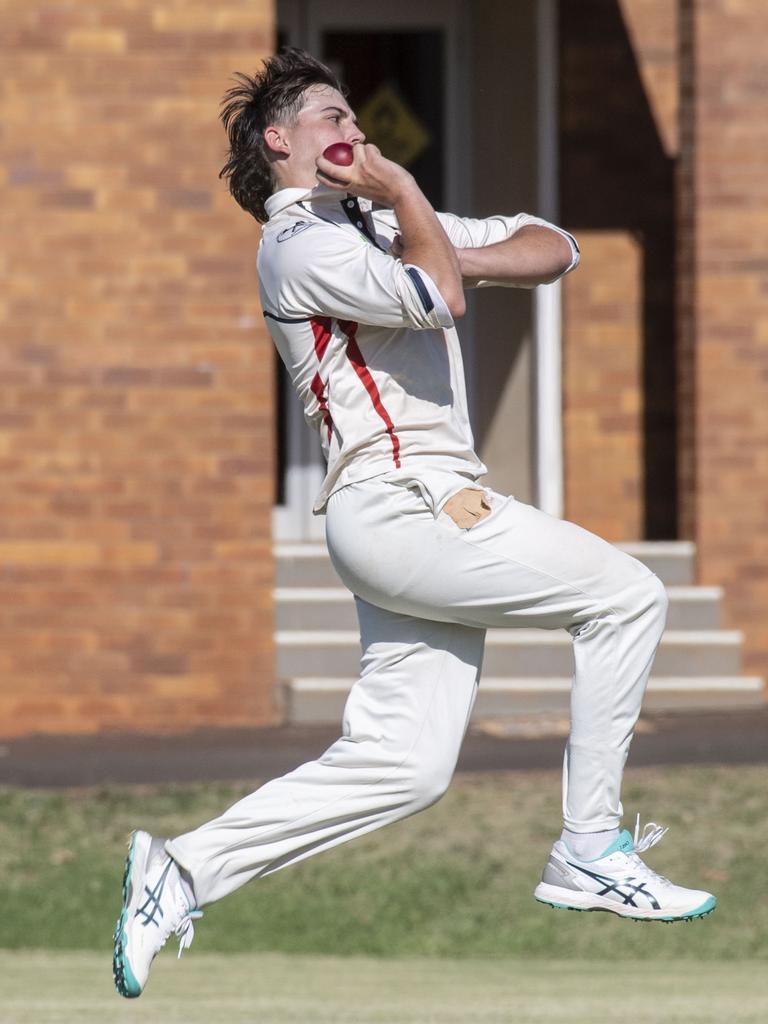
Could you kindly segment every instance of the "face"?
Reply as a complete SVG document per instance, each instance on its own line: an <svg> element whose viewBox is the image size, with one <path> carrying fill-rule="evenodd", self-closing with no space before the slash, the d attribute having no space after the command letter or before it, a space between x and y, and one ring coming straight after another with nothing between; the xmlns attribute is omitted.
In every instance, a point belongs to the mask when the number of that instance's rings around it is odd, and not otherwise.
<svg viewBox="0 0 768 1024"><path fill-rule="evenodd" d="M317 184L316 173L316 158L331 144L341 142L352 144L364 142L365 136L358 126L354 114L344 98L338 91L327 86L312 86L306 92L304 105L299 113L296 124L290 127L275 127L267 130L275 133L271 139L265 131L265 136L270 146L280 157L272 167L282 186L302 186L313 187Z"/></svg>

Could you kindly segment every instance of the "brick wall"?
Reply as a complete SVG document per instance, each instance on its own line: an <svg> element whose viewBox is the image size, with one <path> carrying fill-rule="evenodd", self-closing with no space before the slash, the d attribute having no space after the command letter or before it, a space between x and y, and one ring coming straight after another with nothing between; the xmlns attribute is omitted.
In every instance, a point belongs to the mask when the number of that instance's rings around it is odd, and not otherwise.
<svg viewBox="0 0 768 1024"><path fill-rule="evenodd" d="M566 438L566 515L613 540L641 537L669 539L676 535L675 234L675 163L677 95L676 7L665 0L586 0L578 4L560 3L561 71L561 221L579 237L590 238L579 269L566 281L564 299L564 426Z"/></svg>
<svg viewBox="0 0 768 1024"><path fill-rule="evenodd" d="M627 540L643 536L642 497L639 491L642 478L641 398L641 313L642 253L638 242L625 232L578 232L582 258L580 269L565 280L568 336L563 359L565 436L564 440L565 490L569 518L579 521L608 540Z"/></svg>
<svg viewBox="0 0 768 1024"><path fill-rule="evenodd" d="M766 77L765 40L768 29L768 7L734 0L686 0L684 7L690 22L686 58L689 86L687 131L695 143L692 171L693 197L689 239L695 284L691 309L696 342L695 359L688 359L684 393L693 404L692 450L695 466L687 478L688 523L698 547L700 581L725 584L728 622L747 631L747 669L764 675L768 650L768 530L768 301L766 243L768 236L768 138L766 134Z"/></svg>
<svg viewBox="0 0 768 1024"><path fill-rule="evenodd" d="M33 2L4 5L2 42L3 118L0 182L6 243L0 258L7 287L2 305L0 448L0 736L36 731L79 732L100 729L184 730L207 723L255 723L270 716L273 675L271 637L272 357L260 317L253 265L258 226L236 207L217 177L226 146L217 106L233 69L252 70L272 47L273 11L267 0L226 0L212 4L141 0L70 4Z"/></svg>
<svg viewBox="0 0 768 1024"><path fill-rule="evenodd" d="M664 151L673 158L679 151L679 0L619 0L619 8L649 108Z"/></svg>

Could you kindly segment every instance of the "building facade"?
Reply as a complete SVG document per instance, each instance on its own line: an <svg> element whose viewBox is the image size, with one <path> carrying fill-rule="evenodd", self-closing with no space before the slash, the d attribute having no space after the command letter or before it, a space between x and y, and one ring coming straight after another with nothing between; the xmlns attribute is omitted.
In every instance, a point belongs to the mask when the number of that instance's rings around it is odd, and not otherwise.
<svg viewBox="0 0 768 1024"><path fill-rule="evenodd" d="M34 0L6 11L3 56L2 188L4 217L0 439L0 733L191 730L204 725L253 725L279 720L274 651L274 543L302 545L323 536L309 509L322 472L318 451L278 370L261 317L253 267L259 227L234 204L217 176L226 152L217 106L234 70L251 71L282 41L306 46L340 70L368 134L412 169L435 204L474 216L523 210L549 216L577 234L583 265L561 285L530 292L494 288L475 295L461 331L477 442L494 486L573 519L613 541L690 540L696 544L696 582L724 587L726 625L745 631L744 669L761 676L768 649L768 549L761 530L768 497L768 326L765 95L761 41L768 15L758 0L521 0L342 2L331 0L225 0L214 5L146 0L67 6Z"/></svg>

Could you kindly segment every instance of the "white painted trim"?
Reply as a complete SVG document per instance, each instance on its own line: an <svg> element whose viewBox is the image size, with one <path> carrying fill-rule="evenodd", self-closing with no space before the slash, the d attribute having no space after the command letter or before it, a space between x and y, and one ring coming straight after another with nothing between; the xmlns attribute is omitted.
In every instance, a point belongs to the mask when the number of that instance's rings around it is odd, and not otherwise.
<svg viewBox="0 0 768 1024"><path fill-rule="evenodd" d="M535 488L538 508L560 518L564 512L562 412L561 321L561 289L560 282L534 289L535 407ZM557 88L558 73L557 10L556 0L538 0L536 13L537 77L537 136L538 208L540 215L554 223L558 220L558 111Z"/></svg>
<svg viewBox="0 0 768 1024"><path fill-rule="evenodd" d="M561 286L559 281L550 285L540 286L535 290L534 309L535 364L535 445L536 451L535 480L536 504L543 511L560 519L564 513L562 410L561 314Z"/></svg>

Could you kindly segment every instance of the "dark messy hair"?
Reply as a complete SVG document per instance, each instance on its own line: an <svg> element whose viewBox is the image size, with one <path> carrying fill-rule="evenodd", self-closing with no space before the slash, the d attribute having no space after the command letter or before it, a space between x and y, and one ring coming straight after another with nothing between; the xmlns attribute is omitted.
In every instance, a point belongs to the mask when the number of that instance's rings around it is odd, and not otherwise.
<svg viewBox="0 0 768 1024"><path fill-rule="evenodd" d="M228 135L229 147L228 158L218 177L228 179L229 191L241 207L261 223L268 220L264 203L274 190L276 184L265 148L263 132L270 124L294 125L302 106L305 91L313 85L324 85L336 89L346 97L347 92L332 71L305 51L294 47L285 47L277 54L264 61L263 69L252 76L237 72L234 76L238 83L227 91L222 101L221 120Z"/></svg>

